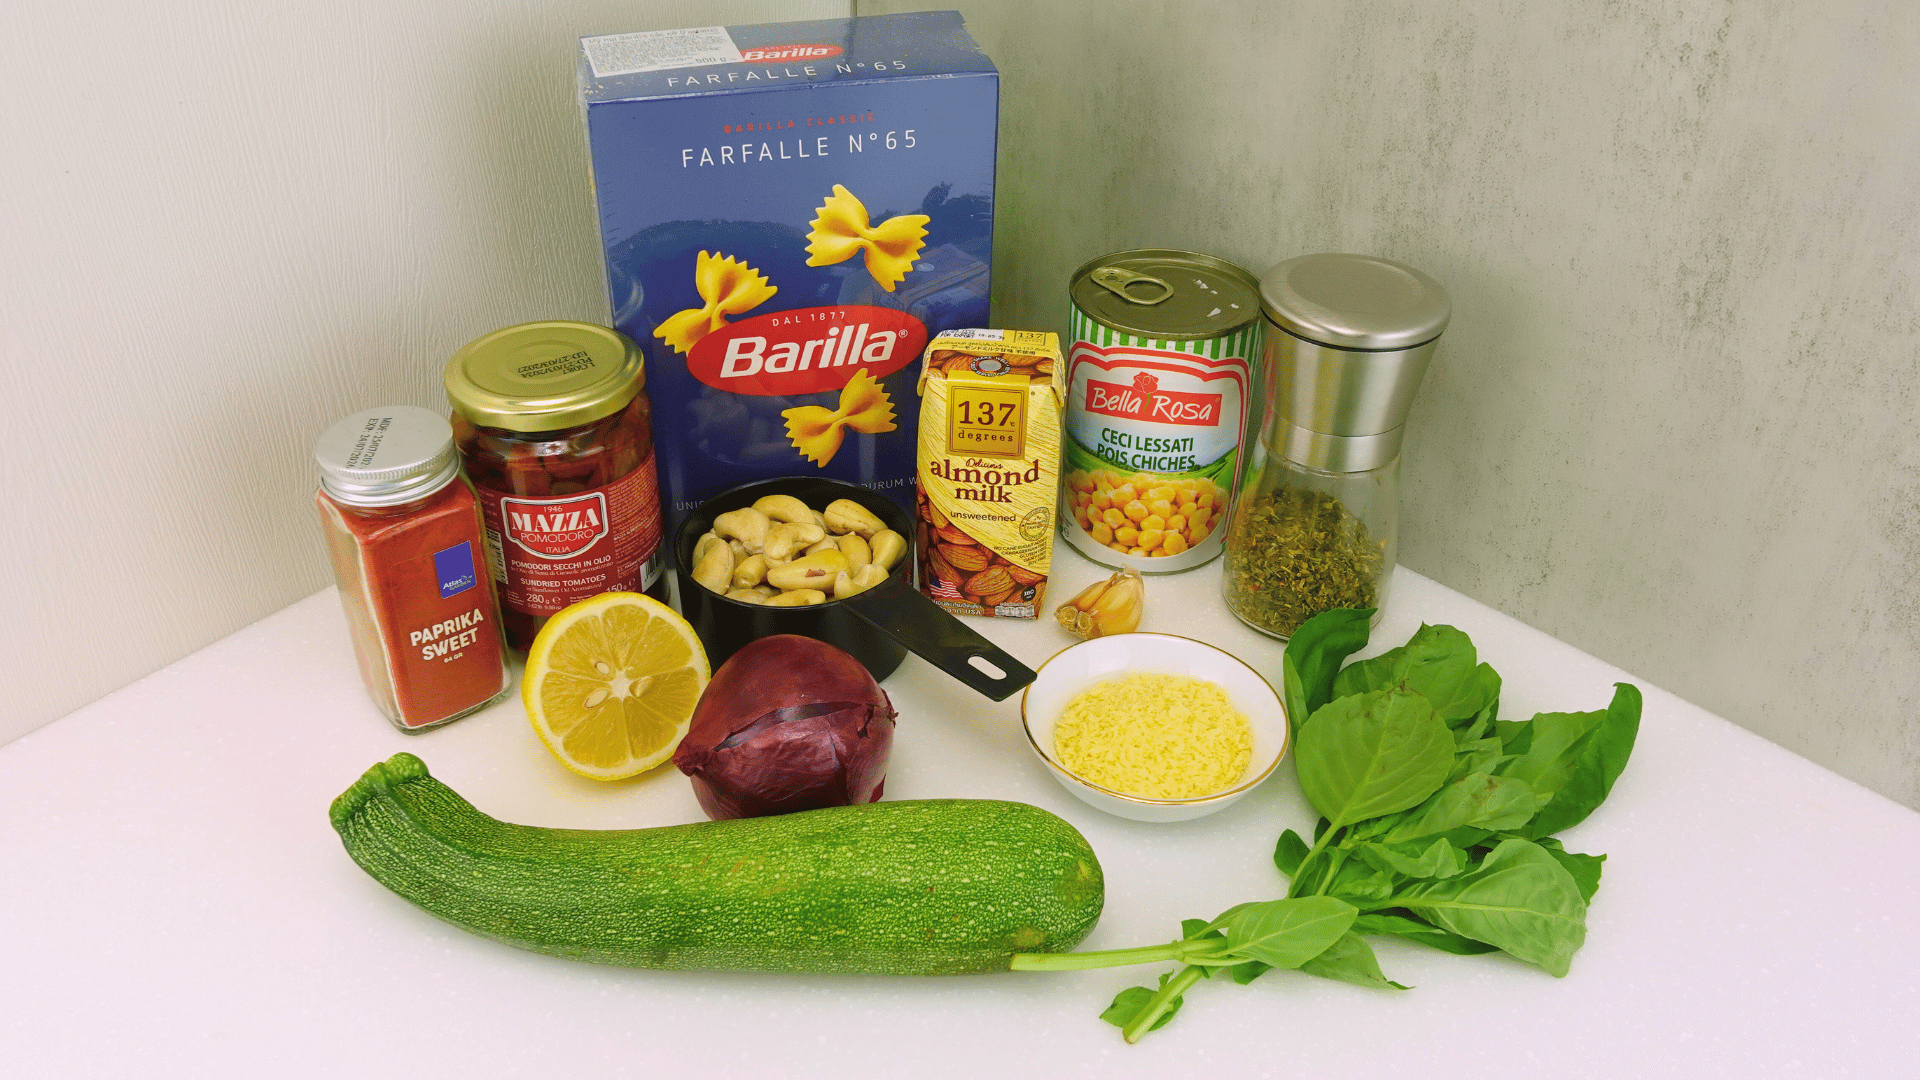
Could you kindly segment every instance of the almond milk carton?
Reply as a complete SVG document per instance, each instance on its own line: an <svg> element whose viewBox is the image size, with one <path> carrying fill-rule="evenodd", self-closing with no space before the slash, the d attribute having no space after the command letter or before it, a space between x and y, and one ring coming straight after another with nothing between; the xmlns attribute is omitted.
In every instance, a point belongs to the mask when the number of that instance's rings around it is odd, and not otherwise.
<svg viewBox="0 0 1920 1080"><path fill-rule="evenodd" d="M1035 619L1042 607L1055 534L1063 395L1055 377L1062 364L1057 335L1045 332L975 329L946 332L932 339L925 352L919 379L917 534L921 590L946 610L961 614Z"/></svg>

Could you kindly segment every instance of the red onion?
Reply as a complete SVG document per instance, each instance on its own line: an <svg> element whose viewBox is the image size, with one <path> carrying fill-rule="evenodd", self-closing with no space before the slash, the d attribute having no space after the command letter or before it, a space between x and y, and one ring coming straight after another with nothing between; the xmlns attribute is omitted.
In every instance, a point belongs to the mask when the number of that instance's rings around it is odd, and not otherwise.
<svg viewBox="0 0 1920 1080"><path fill-rule="evenodd" d="M881 797L896 715L889 699L860 662L832 645L798 635L777 635L753 641L733 655L716 672L696 705L688 733L673 756L676 767L689 776L702 809L714 820L782 814L809 809L874 802Z"/></svg>

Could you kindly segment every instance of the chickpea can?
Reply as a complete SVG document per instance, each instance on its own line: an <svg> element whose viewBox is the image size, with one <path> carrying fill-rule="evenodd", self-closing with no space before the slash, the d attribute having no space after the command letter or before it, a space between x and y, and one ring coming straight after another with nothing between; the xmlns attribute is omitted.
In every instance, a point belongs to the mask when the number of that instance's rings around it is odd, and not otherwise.
<svg viewBox="0 0 1920 1080"><path fill-rule="evenodd" d="M926 349L919 385L922 399L919 423L917 519L920 587L936 604L955 614L1035 619L1041 610L1051 565L1058 491L1061 405L1056 373L1061 361L1057 335L1047 332L978 329L950 331L935 338Z"/></svg>
<svg viewBox="0 0 1920 1080"><path fill-rule="evenodd" d="M1174 573L1205 564L1220 554L1229 501L1243 466L1239 450L1263 334L1258 280L1240 267L1209 255L1166 249L1142 249L1106 256L1083 265L1072 278L1060 517L1061 534L1083 555L1104 565L1150 573Z"/></svg>

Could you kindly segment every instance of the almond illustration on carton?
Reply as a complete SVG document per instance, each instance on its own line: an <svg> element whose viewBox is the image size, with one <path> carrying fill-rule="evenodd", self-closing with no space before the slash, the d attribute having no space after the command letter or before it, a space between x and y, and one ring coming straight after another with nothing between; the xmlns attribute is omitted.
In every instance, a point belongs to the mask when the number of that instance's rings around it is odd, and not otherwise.
<svg viewBox="0 0 1920 1080"><path fill-rule="evenodd" d="M986 570L993 560L987 552L977 547L942 544L937 548L948 564L961 571L975 573Z"/></svg>
<svg viewBox="0 0 1920 1080"><path fill-rule="evenodd" d="M980 597L987 603L997 603L999 600L987 601L988 597L1003 598L1003 594L1011 592L1014 586L1013 580L1005 567L997 566L980 572L967 580L965 591Z"/></svg>

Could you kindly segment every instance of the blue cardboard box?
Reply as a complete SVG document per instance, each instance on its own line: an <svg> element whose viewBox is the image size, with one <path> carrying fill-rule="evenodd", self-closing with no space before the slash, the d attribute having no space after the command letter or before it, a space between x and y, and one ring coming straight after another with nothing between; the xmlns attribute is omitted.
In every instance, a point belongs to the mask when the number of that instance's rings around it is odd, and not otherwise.
<svg viewBox="0 0 1920 1080"><path fill-rule="evenodd" d="M969 36L957 11L620 35L582 39L581 86L615 327L644 347L668 537L693 505L732 485L786 474L824 475L881 490L912 512L918 406L917 363L928 339L946 329L990 325L988 311L999 73Z"/></svg>

